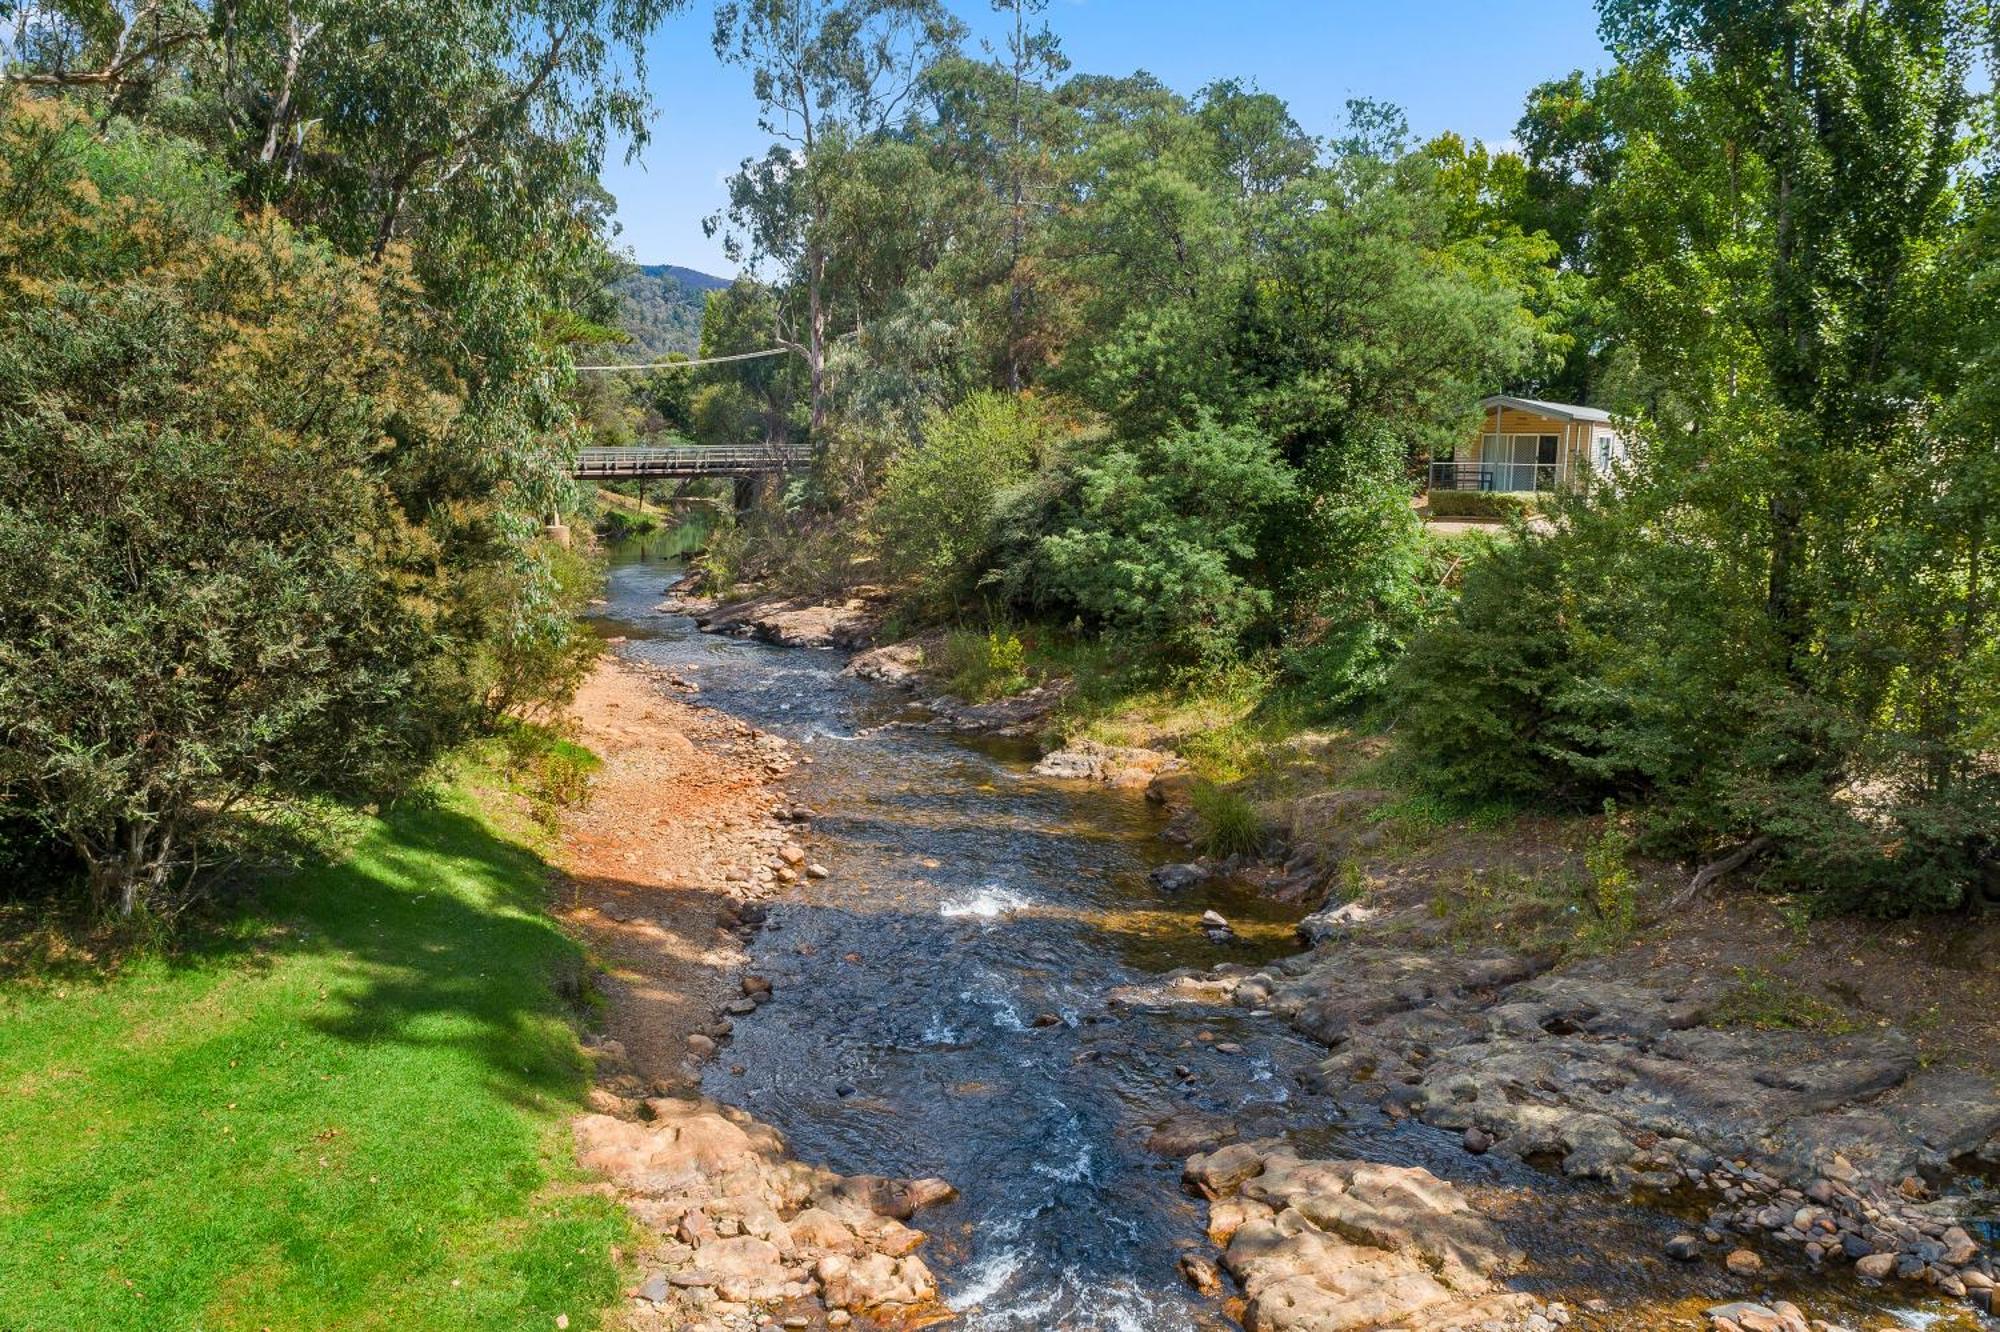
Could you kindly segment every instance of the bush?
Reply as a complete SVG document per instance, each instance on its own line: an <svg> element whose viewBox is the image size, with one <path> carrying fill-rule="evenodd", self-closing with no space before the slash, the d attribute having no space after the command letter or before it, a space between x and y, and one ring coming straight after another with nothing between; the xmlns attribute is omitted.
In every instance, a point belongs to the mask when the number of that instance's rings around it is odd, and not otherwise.
<svg viewBox="0 0 2000 1332"><path fill-rule="evenodd" d="M974 702L985 702L1020 692L1028 686L1025 643L1012 630L984 632L961 629L947 631L942 650L947 692Z"/></svg>
<svg viewBox="0 0 2000 1332"><path fill-rule="evenodd" d="M1076 612L1134 645L1161 650L1168 658L1212 666L1232 659L1247 632L1272 611L1273 599L1257 560L1259 534L1268 516L1295 493L1293 478L1267 438L1246 426L1225 427L1206 415L1195 427L1174 427L1158 439L1139 442L1110 440L1072 461L1068 486L1055 497L1026 563L1007 580L1045 609Z"/></svg>
<svg viewBox="0 0 2000 1332"><path fill-rule="evenodd" d="M529 557L510 567L486 570L468 581L468 601L478 602L481 616L501 628L482 639L474 668L476 690L489 726L508 716L545 717L568 703L602 651L602 642L580 616L602 584L602 568L592 555L545 540L530 548Z"/></svg>
<svg viewBox="0 0 2000 1332"><path fill-rule="evenodd" d="M172 913L204 857L228 853L234 813L253 808L266 820L322 796L392 791L489 710L531 702L572 685L589 637L571 617L590 570L534 536L566 495L558 376L519 361L547 340L538 310L472 324L431 304L396 254L375 265L344 260L269 216L239 220L230 177L196 148L113 119L103 133L59 102L15 101L0 116L0 518L0 816L10 861L52 864L25 843L36 838L80 862L93 905L128 915ZM456 356L479 360L477 388L454 369ZM480 269L454 263L455 279L475 284Z"/></svg>
<svg viewBox="0 0 2000 1332"><path fill-rule="evenodd" d="M1506 519L1536 515L1542 508L1537 496L1504 492L1441 490L1433 490L1428 493L1428 507L1432 517L1463 517Z"/></svg>
<svg viewBox="0 0 2000 1332"><path fill-rule="evenodd" d="M936 414L926 422L920 443L899 456L889 469L873 517L886 565L897 575L913 580L920 600L954 601L970 590L991 550L996 512L1003 493L1029 476L1046 451L1049 422L1029 399L983 391L964 400L949 412Z"/></svg>
<svg viewBox="0 0 2000 1332"><path fill-rule="evenodd" d="M0 329L0 697L0 799L84 860L95 905L124 913L168 907L173 877L210 820L248 803L331 789L359 790L425 759L438 731L427 663L442 646L421 605L407 597L394 563L418 556L367 464L381 437L361 381L374 374L365 305L351 273L272 231L199 255L186 278L127 283L101 292L58 286L48 303L8 310Z"/></svg>
<svg viewBox="0 0 2000 1332"><path fill-rule="evenodd" d="M1450 606L1454 590L1449 572L1457 556L1426 536L1398 471L1398 454L1387 453L1378 466L1355 475L1320 479L1318 467L1308 468L1301 494L1280 526L1287 539L1282 551L1286 621L1285 668L1321 710L1343 712L1377 700L1393 667L1420 630Z"/></svg>

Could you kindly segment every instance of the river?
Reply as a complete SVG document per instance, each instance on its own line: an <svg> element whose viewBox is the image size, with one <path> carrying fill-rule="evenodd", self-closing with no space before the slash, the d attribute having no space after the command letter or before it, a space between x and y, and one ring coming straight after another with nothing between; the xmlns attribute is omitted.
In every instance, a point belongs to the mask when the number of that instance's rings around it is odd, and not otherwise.
<svg viewBox="0 0 2000 1332"><path fill-rule="evenodd" d="M1231 1122L1244 1139L1282 1136L1309 1153L1425 1166L1470 1188L1536 1261L1523 1286L1575 1302L1600 1297L1638 1316L1620 1326L1666 1326L1715 1293L1712 1280L1658 1257L1665 1239L1686 1223L1511 1162L1468 1155L1451 1136L1310 1090L1317 1049L1271 1017L1177 1001L1162 975L1177 967L1263 961L1294 949L1283 914L1223 892L1165 899L1146 878L1167 857L1156 814L1134 796L1034 778L1025 750L926 731L901 697L841 674L844 657L699 634L689 620L655 610L679 569L671 544L657 539L618 547L601 620L627 657L667 668L700 686L700 702L787 737L810 759L786 779L792 795L815 810L810 851L832 876L775 903L752 966L775 984L776 1000L737 1024L736 1038L706 1075L706 1091L781 1129L799 1156L845 1173L946 1177L962 1191L959 1202L925 1215L929 1259L964 1327L982 1332L1047 1329L1165 1332L1232 1327L1218 1302L1194 1294L1175 1270L1182 1249L1206 1250L1203 1207L1179 1188L1180 1161L1147 1150L1154 1127L1183 1115ZM1878 1308L1864 1293L1806 1283L1794 1296L1828 1319ZM1210 906L1243 925L1244 941L1217 946L1195 927Z"/></svg>

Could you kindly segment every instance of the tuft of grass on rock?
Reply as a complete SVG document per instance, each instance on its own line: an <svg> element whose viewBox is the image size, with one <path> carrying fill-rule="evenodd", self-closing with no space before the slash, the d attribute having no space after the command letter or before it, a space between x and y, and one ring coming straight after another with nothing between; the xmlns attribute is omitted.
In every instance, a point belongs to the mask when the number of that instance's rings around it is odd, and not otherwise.
<svg viewBox="0 0 2000 1332"><path fill-rule="evenodd" d="M1196 821L1195 846L1204 855L1221 858L1258 853L1265 841L1266 829L1263 819L1251 801L1240 792L1203 782L1194 786L1190 798Z"/></svg>
<svg viewBox="0 0 2000 1332"><path fill-rule="evenodd" d="M1795 982L1759 968L1736 967L1735 982L1710 1014L1710 1025L1721 1027L1747 1027L1759 1030L1806 1030L1849 1035L1867 1025L1857 1017L1814 995Z"/></svg>

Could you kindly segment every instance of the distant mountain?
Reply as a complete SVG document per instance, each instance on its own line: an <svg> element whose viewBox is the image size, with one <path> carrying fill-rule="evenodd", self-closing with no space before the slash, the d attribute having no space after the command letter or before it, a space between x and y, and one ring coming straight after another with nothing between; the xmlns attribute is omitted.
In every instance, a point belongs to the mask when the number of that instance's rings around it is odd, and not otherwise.
<svg viewBox="0 0 2000 1332"><path fill-rule="evenodd" d="M621 303L620 327L632 337L632 343L607 350L616 359L635 361L660 359L674 353L694 354L698 349L706 292L730 287L731 280L677 265L639 265L611 284Z"/></svg>
<svg viewBox="0 0 2000 1332"><path fill-rule="evenodd" d="M724 289L732 285L732 279L720 277L682 266L663 265L639 265L639 272L652 277L669 277L688 287L702 291Z"/></svg>

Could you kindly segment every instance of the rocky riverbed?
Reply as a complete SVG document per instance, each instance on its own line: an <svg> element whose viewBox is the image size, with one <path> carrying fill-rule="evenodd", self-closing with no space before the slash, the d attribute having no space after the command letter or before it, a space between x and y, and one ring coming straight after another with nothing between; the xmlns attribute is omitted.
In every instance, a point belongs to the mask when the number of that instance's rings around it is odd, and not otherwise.
<svg viewBox="0 0 2000 1332"><path fill-rule="evenodd" d="M1034 712L990 716L952 700L912 713L922 655L902 644L839 661L656 634L656 599L621 621L658 688L697 691L754 768L761 802L698 875L729 904L710 918L711 944L741 953L666 1085L614 1074L578 1140L654 1236L631 1309L650 1326L777 1327L952 1317L970 1329L1211 1327L1224 1315L1253 1328L1661 1329L1706 1324L1728 1332L1919 1326L1926 1316L1890 1312L1928 1300L1938 1313L1990 1300L1991 1256L1957 1180L1994 1138L1982 1090L1889 1031L1751 1031L1717 1024L1713 989L1606 963L1554 967L1530 954L1449 946L1390 903L1324 911L1302 923L1315 948L1296 954L1253 926L1276 909L1286 936L1325 883L1323 865L1165 864L1180 778L1168 756L1087 746L1026 762L943 736L1038 731ZM833 644L836 630L770 607L708 627L764 642ZM933 1238L918 1253L896 1184L867 1173L951 1180L967 1193L917 1221ZM716 1140L715 1168L687 1164ZM849 1283L857 1259L873 1291Z"/></svg>

